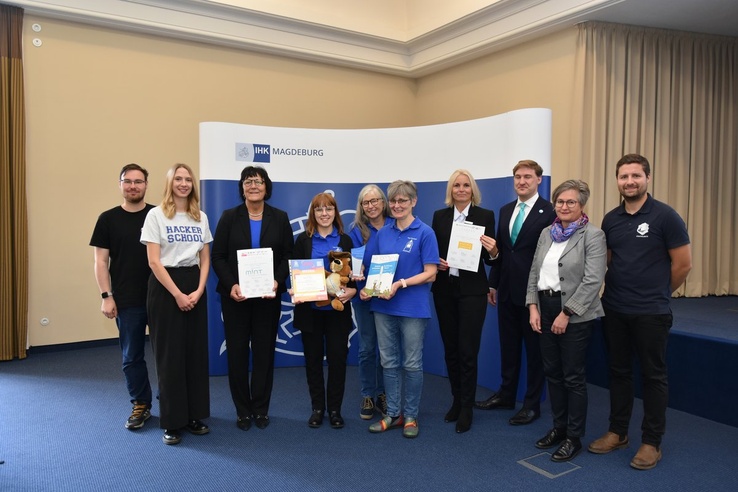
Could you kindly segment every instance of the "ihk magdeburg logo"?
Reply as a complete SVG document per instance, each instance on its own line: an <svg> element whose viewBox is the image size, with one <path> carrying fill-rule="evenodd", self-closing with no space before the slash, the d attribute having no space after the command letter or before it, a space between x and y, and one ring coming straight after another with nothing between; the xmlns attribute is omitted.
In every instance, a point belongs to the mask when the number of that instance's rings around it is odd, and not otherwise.
<svg viewBox="0 0 738 492"><path fill-rule="evenodd" d="M239 143L237 141L235 151L235 157L236 161L244 162L265 163L270 163L271 145L261 144Z"/></svg>

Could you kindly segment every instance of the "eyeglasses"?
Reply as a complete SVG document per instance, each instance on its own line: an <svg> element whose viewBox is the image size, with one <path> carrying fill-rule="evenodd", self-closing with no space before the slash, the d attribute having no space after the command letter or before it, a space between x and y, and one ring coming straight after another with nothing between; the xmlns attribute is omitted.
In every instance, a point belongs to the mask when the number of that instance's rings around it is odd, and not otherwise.
<svg viewBox="0 0 738 492"><path fill-rule="evenodd" d="M314 211L319 214L322 213L332 213L335 211L335 207L331 207L333 206L329 207L316 207L315 206Z"/></svg>
<svg viewBox="0 0 738 492"><path fill-rule="evenodd" d="M555 202L555 206L560 208L564 206L564 203L568 208L572 208L576 206L579 202L575 200L556 200Z"/></svg>
<svg viewBox="0 0 738 492"><path fill-rule="evenodd" d="M362 206L364 207L375 206L380 202L383 200L380 198L375 198L373 199L365 200L361 202Z"/></svg>
<svg viewBox="0 0 738 492"><path fill-rule="evenodd" d="M254 186L252 185L260 186L264 184L264 180L258 179L247 179L243 181L243 185L246 186Z"/></svg>
<svg viewBox="0 0 738 492"><path fill-rule="evenodd" d="M389 203L393 205L399 205L403 206L412 200L405 198L397 198L389 200Z"/></svg>
<svg viewBox="0 0 738 492"><path fill-rule="evenodd" d="M137 180L123 179L119 181L125 185L125 186L129 186L133 185L140 186L146 183L146 181L144 180Z"/></svg>

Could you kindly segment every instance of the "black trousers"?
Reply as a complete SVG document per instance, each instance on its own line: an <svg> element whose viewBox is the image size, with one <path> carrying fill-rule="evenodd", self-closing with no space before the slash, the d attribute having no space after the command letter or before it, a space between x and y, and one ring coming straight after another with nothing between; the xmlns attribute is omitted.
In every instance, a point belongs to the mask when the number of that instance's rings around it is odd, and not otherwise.
<svg viewBox="0 0 738 492"><path fill-rule="evenodd" d="M348 337L351 330L351 319L331 310L314 310L313 314L314 318L313 329L309 332L302 332L308 387L311 399L312 409L317 410L340 411L344 395L348 347ZM328 374L327 387L324 378L323 361L324 355L328 364Z"/></svg>
<svg viewBox="0 0 738 492"><path fill-rule="evenodd" d="M643 443L659 447L666 428L666 409L668 405L668 380L666 358L667 341L673 319L671 314L645 315L631 315L619 313L606 309L603 324L604 337L608 349L611 405L609 430L620 435L627 434L632 413L634 393L633 382L633 369L634 355L638 357L641 366L644 415L641 427Z"/></svg>
<svg viewBox="0 0 738 492"><path fill-rule="evenodd" d="M255 298L239 302L222 296L222 311L227 352L229 386L237 415L243 417L254 415L268 415L270 400L273 386L275 347L278 324L281 313L280 298L268 299ZM251 361L252 367L249 381L249 365Z"/></svg>
<svg viewBox="0 0 738 492"><path fill-rule="evenodd" d="M187 425L189 421L207 418L210 414L208 352L207 298L205 292L198 302L195 308L187 312L180 310L174 298L152 274L148 281L147 309L151 340L156 362L159 391L160 427L164 429L178 429ZM200 272L200 267L166 268L174 282L182 292L189 293L193 292L198 288Z"/></svg>
<svg viewBox="0 0 738 492"><path fill-rule="evenodd" d="M487 310L487 297L485 293L478 295L460 295L459 290L459 279L450 276L451 294L434 294L434 303L439 324L440 332L444 346L445 360L453 399L464 407L473 408L477 384L478 368L478 355L480 347L482 330Z"/></svg>
<svg viewBox="0 0 738 492"><path fill-rule="evenodd" d="M553 426L558 429L565 429L568 437L582 438L585 433L588 403L586 376L586 361L587 349L595 320L579 323L569 323L564 334L552 334L551 329L554 320L561 312L561 297L552 298L540 296L540 305L542 334L540 336L540 344L544 371L548 383L553 419Z"/></svg>
<svg viewBox="0 0 738 492"><path fill-rule="evenodd" d="M517 306L510 302L498 303L498 314L502 380L499 392L502 399L515 401L517 393L522 362L522 348L524 342L527 365L527 386L522 408L538 411L540 410L540 402L544 386L544 375L540 352L539 335L531 329L529 321L529 311L527 307Z"/></svg>

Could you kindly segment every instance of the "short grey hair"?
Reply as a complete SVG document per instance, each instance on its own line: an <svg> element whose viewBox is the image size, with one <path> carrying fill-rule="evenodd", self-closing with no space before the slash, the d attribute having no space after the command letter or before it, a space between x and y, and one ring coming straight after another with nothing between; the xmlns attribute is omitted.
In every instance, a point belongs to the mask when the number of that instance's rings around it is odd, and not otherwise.
<svg viewBox="0 0 738 492"><path fill-rule="evenodd" d="M590 190L588 184L581 180L572 180L574 179L565 181L558 186L557 186L552 195L552 202L555 204L560 194L569 190L575 190L579 192L579 203L583 208L586 204L590 195Z"/></svg>
<svg viewBox="0 0 738 492"><path fill-rule="evenodd" d="M387 197L389 201L393 200L396 196L401 195L406 197L412 200L417 198L417 190L416 186L412 181L406 180L396 180L389 185L387 191Z"/></svg>

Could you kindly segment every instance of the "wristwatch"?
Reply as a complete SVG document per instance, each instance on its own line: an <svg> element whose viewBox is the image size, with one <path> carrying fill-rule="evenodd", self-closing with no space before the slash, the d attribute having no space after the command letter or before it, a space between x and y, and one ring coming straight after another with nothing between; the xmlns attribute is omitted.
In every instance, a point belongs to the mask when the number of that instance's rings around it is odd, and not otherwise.
<svg viewBox="0 0 738 492"><path fill-rule="evenodd" d="M103 292L102 294L101 292L101 297L104 299L108 298L113 296L113 292Z"/></svg>
<svg viewBox="0 0 738 492"><path fill-rule="evenodd" d="M570 308L566 307L565 306L562 310L562 311L566 316L570 317L576 314Z"/></svg>

